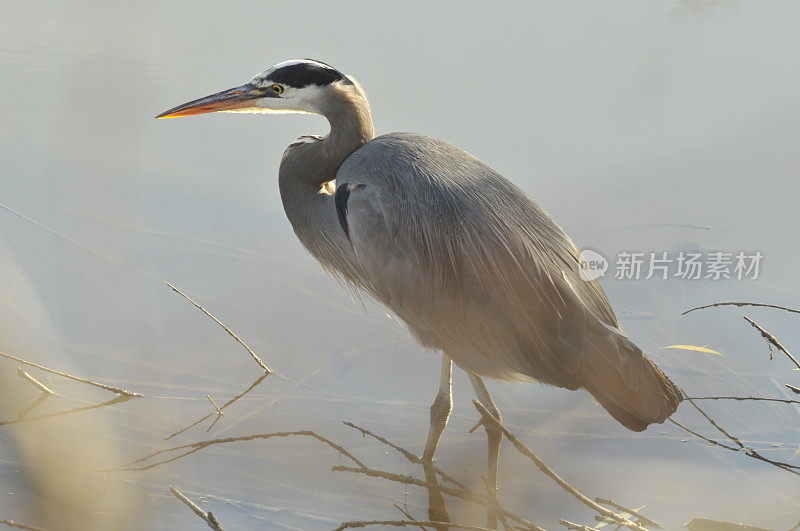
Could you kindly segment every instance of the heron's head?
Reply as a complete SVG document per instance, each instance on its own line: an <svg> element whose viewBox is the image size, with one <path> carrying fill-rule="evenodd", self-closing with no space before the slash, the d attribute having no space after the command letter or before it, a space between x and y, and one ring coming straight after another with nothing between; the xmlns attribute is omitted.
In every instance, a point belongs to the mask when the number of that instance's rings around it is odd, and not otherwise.
<svg viewBox="0 0 800 531"><path fill-rule="evenodd" d="M255 77L245 84L185 103L160 114L155 118L170 118L214 112L297 113L327 114L329 109L343 99L356 95L363 96L363 92L353 80L329 65L316 60L302 59L281 62Z"/></svg>

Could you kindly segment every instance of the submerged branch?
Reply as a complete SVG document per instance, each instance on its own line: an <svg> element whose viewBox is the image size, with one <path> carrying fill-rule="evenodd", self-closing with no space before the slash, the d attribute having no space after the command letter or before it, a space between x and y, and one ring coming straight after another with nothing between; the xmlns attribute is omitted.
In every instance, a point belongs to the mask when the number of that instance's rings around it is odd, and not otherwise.
<svg viewBox="0 0 800 531"><path fill-rule="evenodd" d="M243 397L260 384L271 373L265 372L254 381L247 389L238 395L224 403L219 409L223 410ZM168 440L176 436L181 434L211 417L217 413L212 412L189 425L166 437L162 440Z"/></svg>
<svg viewBox="0 0 800 531"><path fill-rule="evenodd" d="M363 469L364 464L341 446L310 430L281 432L224 438L202 441L160 450L130 462L101 472L120 471L134 471L147 470L174 461L210 446L220 444L294 436L304 436L314 438L333 448ZM131 466L142 463L162 454L178 451L179 450L188 450L177 456L140 467Z"/></svg>
<svg viewBox="0 0 800 531"><path fill-rule="evenodd" d="M347 421L342 422L347 426L356 429L364 435L369 436L394 449L403 455L406 459L415 464L424 464L423 459L405 449L370 431ZM435 466L433 466L433 470L445 481L451 483L464 490L469 490L466 486L452 477L442 470Z"/></svg>
<svg viewBox="0 0 800 531"><path fill-rule="evenodd" d="M357 468L338 465L332 468L333 471L356 473L364 474L370 477L381 478L404 484L409 484L439 491L450 496L462 499L488 508L494 510L486 495L482 495L468 490L460 489L434 484L426 481L420 480L412 476L397 474L365 467ZM538 531L543 531L543 528L518 516L505 509L498 507L497 512L502 513L505 517L523 525L526 529Z"/></svg>
<svg viewBox="0 0 800 531"><path fill-rule="evenodd" d="M552 479L567 492L589 508L623 526L640 531L644 531L644 528L638 524L596 503L584 495L573 486L566 481L557 474L529 448L517 439L517 437L512 433L477 400L473 400L473 403L485 420L493 423L514 446L519 452L531 459L540 470Z"/></svg>

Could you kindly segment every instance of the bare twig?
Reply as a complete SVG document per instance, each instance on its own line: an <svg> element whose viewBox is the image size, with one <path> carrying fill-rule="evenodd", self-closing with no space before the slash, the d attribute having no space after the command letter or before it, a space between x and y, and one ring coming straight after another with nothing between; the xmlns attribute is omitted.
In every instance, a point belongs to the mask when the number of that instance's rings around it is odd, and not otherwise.
<svg viewBox="0 0 800 531"><path fill-rule="evenodd" d="M776 461L763 457L754 449L746 446L736 437L731 434L720 426L702 409L691 399L687 399L691 405L716 429L734 443L747 455L756 459L772 464L781 468L800 470L800 466L791 465L787 463ZM684 397L687 395L682 391Z"/></svg>
<svg viewBox="0 0 800 531"><path fill-rule="evenodd" d="M800 472L794 469L800 468L790 464L771 460L760 455L752 449L743 446L738 447L734 447L702 435L692 430L671 418L666 419L685 431L715 446L721 447L736 452L742 452L748 456L765 462L794 474L800 476Z"/></svg>
<svg viewBox="0 0 800 531"><path fill-rule="evenodd" d="M32 531L45 531L40 528L16 522L12 520L0 519L0 524L21 529Z"/></svg>
<svg viewBox="0 0 800 531"><path fill-rule="evenodd" d="M397 504L393 504L393 506L401 512L408 520L412 521L416 521L416 519L406 510L401 507ZM420 525L418 525L419 528L424 530L425 528L424 526Z"/></svg>
<svg viewBox="0 0 800 531"><path fill-rule="evenodd" d="M272 372L264 363L258 355L242 340L229 328L202 306L193 300L180 290L167 281L165 284L188 301L214 321L220 326L236 341L245 348L253 359L262 369L268 373Z"/></svg>
<svg viewBox="0 0 800 531"><path fill-rule="evenodd" d="M800 466L792 465L786 462L776 461L762 456L759 452L752 448L744 445L738 438L724 429L715 421L688 396L685 391L681 390L682 395L714 428L725 436L737 446L735 447L727 445L701 435L693 431L674 420L670 418L668 420L684 430L714 445L734 451L741 452L750 457L773 465L796 475L800 475Z"/></svg>
<svg viewBox="0 0 800 531"><path fill-rule="evenodd" d="M479 531L491 531L487 528L464 524L430 521L404 520L375 520L371 521L356 521L344 522L333 531L342 531L349 528L361 528L369 526L411 527L426 527L439 528L441 527L455 529L461 529Z"/></svg>
<svg viewBox="0 0 800 531"><path fill-rule="evenodd" d="M702 397L688 397L692 400L725 400L748 401L760 401L775 402L793 404L800 404L800 400L787 399L759 397L722 396L704 396ZM796 393L800 394L800 390L799 389ZM792 387L787 385L787 387Z"/></svg>
<svg viewBox="0 0 800 531"><path fill-rule="evenodd" d="M63 372L48 368L43 366L0 351L0 356L26 365L31 366L46 372L54 374L83 383L90 385L115 393L133 398L134 397L141 397L141 394L112 386L96 382L83 378L71 375Z"/></svg>
<svg viewBox="0 0 800 531"><path fill-rule="evenodd" d="M210 432L211 430L219 420L222 416L221 414L217 414L216 418L214 420L209 426L206 431L206 433Z"/></svg>
<svg viewBox="0 0 800 531"><path fill-rule="evenodd" d="M796 394L800 394L800 388L797 387L789 384L785 384L788 389L789 389Z"/></svg>
<svg viewBox="0 0 800 531"><path fill-rule="evenodd" d="M694 518L684 526L691 531L770 531L767 529L751 525L704 518Z"/></svg>
<svg viewBox="0 0 800 531"><path fill-rule="evenodd" d="M798 310L786 307L768 304L745 302L721 302L695 307L683 312L681 315L685 315L696 310L698 310L715 307L726 306L731 306L742 307L746 306L755 307L761 307L778 309L794 313L800 313L800 310Z"/></svg>
<svg viewBox="0 0 800 531"><path fill-rule="evenodd" d="M623 506L609 499L595 498L595 501L600 504L606 505L627 513L637 518L638 519L638 523L659 528L663 528L663 525L647 517L636 511Z"/></svg>
<svg viewBox="0 0 800 531"><path fill-rule="evenodd" d="M381 478L404 484L409 484L436 490L440 491L445 494L458 498L492 509L486 496L467 490L459 489L431 483L426 481L420 480L412 476L397 474L379 470L372 469L364 467L358 468L336 465L332 470L341 472L360 473L372 477ZM496 509L510 519L525 526L526 529L538 531L543 531L543 528L503 508Z"/></svg>
<svg viewBox="0 0 800 531"><path fill-rule="evenodd" d="M223 531L223 529L214 515L210 511L206 512L184 495L176 488L173 486L169 487L171 493L179 500L186 505L201 518L206 522L209 527L215 531Z"/></svg>
<svg viewBox="0 0 800 531"><path fill-rule="evenodd" d="M260 384L269 374L268 372L264 372L261 376L254 381L245 391L231 399L222 405L219 409L222 410L231 405L247 394ZM213 416L216 413L210 413L191 424L164 438L165 441L183 433Z"/></svg>
<svg viewBox="0 0 800 531"><path fill-rule="evenodd" d="M363 434L371 437L401 453L406 459L415 464L423 464L422 459L409 451L366 429L347 421L343 421L344 424L357 430ZM445 481L449 482L464 490L469 490L465 485L453 478L448 474L437 467L433 466L434 471Z"/></svg>
<svg viewBox="0 0 800 531"><path fill-rule="evenodd" d="M222 410L220 408L210 396L211 395L206 395L207 398L215 408L218 415L222 415L224 414Z"/></svg>
<svg viewBox="0 0 800 531"><path fill-rule="evenodd" d="M563 479L557 474L529 448L517 439L515 435L505 428L501 422L496 418L477 400L473 400L473 404L482 416L496 425L519 452L531 459L540 470L552 479L567 492L585 505L602 515L626 527L641 531L645 530L640 525L596 503L584 495L573 486Z"/></svg>
<svg viewBox="0 0 800 531"><path fill-rule="evenodd" d="M748 317L744 316L742 317L750 323L753 327L757 329L767 342L774 346L783 353L794 363L796 367L800 368L800 362L781 345L775 337L770 333L765 330L759 325Z"/></svg>
<svg viewBox="0 0 800 531"><path fill-rule="evenodd" d="M220 444L294 436L305 436L314 438L333 448L363 469L364 464L341 446L312 431L304 430L291 432L278 432L262 434L256 434L245 436L224 438L202 441L169 448L157 451L135 460L102 472L121 471L147 470L174 461L210 446ZM179 450L188 450L178 456L139 467L130 466L135 464L142 463L160 455Z"/></svg>
<svg viewBox="0 0 800 531"><path fill-rule="evenodd" d="M289 396L317 374L319 373L321 369L315 369L310 372L297 381L293 381L293 385L279 395L272 398L266 401L254 409L242 415L233 422L230 423L219 431L219 433L224 433L231 430L248 419L256 417L265 410ZM279 373L270 373L277 375Z"/></svg>
<svg viewBox="0 0 800 531"><path fill-rule="evenodd" d="M128 395L119 395L110 400L102 403L76 408L70 410L45 414L34 417L27 417L23 415L30 411L36 406L40 404L48 395L42 394L33 404L21 412L18 419L10 421L0 421L0 426L36 421L48 418L67 415L90 410L109 406L125 402L134 398L134 396Z"/></svg>
<svg viewBox="0 0 800 531"><path fill-rule="evenodd" d="M580 524L577 524L564 519L559 519L559 523L571 531L596 531L596 528Z"/></svg>
<svg viewBox="0 0 800 531"><path fill-rule="evenodd" d="M687 427L671 418L668 418L667 420L685 431L713 445L721 447L732 451L739 452L741 448L728 445L724 443L718 441L714 439L711 439L696 432Z"/></svg>
<svg viewBox="0 0 800 531"><path fill-rule="evenodd" d="M26 380L43 393L47 395L52 395L56 393L30 375L20 367L18 367L17 372L18 376Z"/></svg>
<svg viewBox="0 0 800 531"><path fill-rule="evenodd" d="M219 420L224 414L224 413L209 395L205 395L214 407L216 409L217 415L215 419L206 431L206 432L210 432L210 431L213 427Z"/></svg>

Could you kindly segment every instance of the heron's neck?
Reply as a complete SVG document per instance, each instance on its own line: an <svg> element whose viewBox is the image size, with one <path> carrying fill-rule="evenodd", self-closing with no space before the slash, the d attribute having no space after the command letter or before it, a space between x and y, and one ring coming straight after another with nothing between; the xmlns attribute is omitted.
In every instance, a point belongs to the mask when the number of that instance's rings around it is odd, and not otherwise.
<svg viewBox="0 0 800 531"><path fill-rule="evenodd" d="M279 189L286 214L297 236L308 250L327 267L341 269L343 265L339 263L342 248L351 248L346 236L339 224L332 195L320 193L323 184L335 179L338 169L349 155L373 138L374 132L369 105L361 90L344 94L322 112L330 124L330 132L327 137L315 142L298 144L289 148L282 159L279 175Z"/></svg>

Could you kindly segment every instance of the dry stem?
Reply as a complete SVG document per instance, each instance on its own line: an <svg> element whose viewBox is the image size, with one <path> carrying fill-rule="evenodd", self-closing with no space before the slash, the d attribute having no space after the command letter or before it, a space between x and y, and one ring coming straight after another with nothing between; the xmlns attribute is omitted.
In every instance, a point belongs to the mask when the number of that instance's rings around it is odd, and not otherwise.
<svg viewBox="0 0 800 531"><path fill-rule="evenodd" d="M552 479L567 492L585 505L604 516L623 526L640 531L645 529L638 524L599 505L581 493L573 486L559 476L543 461L531 450L517 439L514 435L477 400L473 400L473 403L483 417L496 425L519 452L531 459L538 468Z"/></svg>
<svg viewBox="0 0 800 531"><path fill-rule="evenodd" d="M167 281L165 284L178 294L182 296L197 308L213 320L220 326L236 341L245 348L253 359L262 369L268 373L272 372L264 363L256 353L242 340L229 328L202 306L193 300L180 290Z"/></svg>
<svg viewBox="0 0 800 531"><path fill-rule="evenodd" d="M371 521L356 521L344 522L333 531L340 531L350 528L361 528L369 526L411 527L430 527L437 528L442 527L454 529L462 529L480 531L490 531L488 528L464 524L430 521L404 520L375 520Z"/></svg>
<svg viewBox="0 0 800 531"><path fill-rule="evenodd" d="M326 438L308 430L288 432L278 432L245 436L224 438L202 441L169 448L157 451L135 460L102 472L121 471L147 470L179 459L212 445L272 438L296 436L305 436L314 438L333 448L359 466L363 468L364 464L342 447ZM175 457L140 467L131 466L148 460L159 455L179 450L188 450Z"/></svg>
<svg viewBox="0 0 800 531"><path fill-rule="evenodd" d="M737 523L712 519L706 518L694 518L684 526L691 531L771 531L764 528L741 523Z"/></svg>
<svg viewBox="0 0 800 531"><path fill-rule="evenodd" d="M367 435L374 438L380 442L389 446L399 452L411 462L415 464L424 464L422 459L414 454L403 448L372 432L347 421L343 422L346 426L351 427L359 431L364 435ZM451 476L434 465L433 469L443 480L451 483L464 490L469 490L465 485L451 477Z"/></svg>
<svg viewBox="0 0 800 531"><path fill-rule="evenodd" d="M0 519L0 524L21 529L32 531L44 531L43 529L13 521L13 520Z"/></svg>
<svg viewBox="0 0 800 531"><path fill-rule="evenodd" d="M698 310L715 307L726 306L731 306L742 307L746 306L755 307L762 307L778 309L794 313L800 313L800 310L798 310L786 307L768 304L745 302L721 302L695 307L685 311L680 315L685 315L696 310Z"/></svg>
<svg viewBox="0 0 800 531"><path fill-rule="evenodd" d="M800 400L774 398L760 397L750 397L728 396L705 396L701 397L690 397L691 400L725 400L748 401L759 401L776 402L792 404L800 404ZM800 390L795 391L800 394ZM791 388L787 383L787 387Z"/></svg>
<svg viewBox="0 0 800 531"><path fill-rule="evenodd" d="M108 401L97 404L90 405L59 412L44 414L34 417L26 417L25 415L32 410L50 395L42 394L35 402L22 411L16 420L8 421L0 421L0 426L36 421L48 418L67 415L113 405L131 400L135 396L127 395L119 395Z"/></svg>
<svg viewBox="0 0 800 531"><path fill-rule="evenodd" d="M564 519L559 519L559 523L564 526L571 531L596 531L596 528L580 524L577 524Z"/></svg>
<svg viewBox="0 0 800 531"><path fill-rule="evenodd" d="M268 372L264 372L261 376L252 383L245 391L224 403L219 409L222 410L234 403L247 394L260 384L269 374ZM216 413L210 413L191 424L164 438L165 441L183 433L213 416Z"/></svg>
<svg viewBox="0 0 800 531"><path fill-rule="evenodd" d="M129 397L141 397L141 394L129 391L123 389L93 381L83 378L71 375L67 373L48 368L43 366L0 351L0 356L13 360L26 365L31 366L46 372L54 374L83 383L90 385L121 395Z"/></svg>
<svg viewBox="0 0 800 531"><path fill-rule="evenodd" d="M344 472L359 473L372 477L382 478L404 484L410 484L430 489L437 490L445 494L465 500L488 508L494 510L489 501L487 496L483 495L467 490L459 489L435 484L420 480L412 476L391 473L389 472L362 467L358 468L342 466L335 466L331 470ZM539 531L544 531L541 527L520 517L501 507L497 507L497 511L512 520L523 525L528 529Z"/></svg>
<svg viewBox="0 0 800 531"><path fill-rule="evenodd" d="M176 488L173 486L169 486L170 491L175 497L186 505L206 522L209 527L215 531L223 531L223 529L216 518L213 513L204 511L197 505L184 495Z"/></svg>
<svg viewBox="0 0 800 531"><path fill-rule="evenodd" d="M18 367L17 372L18 376L26 380L43 393L47 395L52 395L56 393L50 389L29 374L20 367Z"/></svg>
<svg viewBox="0 0 800 531"><path fill-rule="evenodd" d="M397 504L393 504L393 506L401 512L408 520L412 521L416 521L416 520L408 511L401 507ZM424 530L425 528L424 526L420 525L416 526Z"/></svg>
<svg viewBox="0 0 800 531"><path fill-rule="evenodd" d="M647 517L636 511L623 506L609 499L595 498L595 501L600 504L606 505L627 513L636 517L639 521L639 523L659 528L663 528L663 525Z"/></svg>
<svg viewBox="0 0 800 531"><path fill-rule="evenodd" d="M737 446L731 446L726 444L702 435L692 430L671 418L667 419L672 423L687 432L713 445L736 452L740 452L752 458L765 462L794 474L800 476L800 467L785 462L775 461L763 456L753 449L745 446L739 439L722 428L712 419L690 398L686 396L684 391L684 396L689 402L711 425L735 444Z"/></svg>
<svg viewBox="0 0 800 531"><path fill-rule="evenodd" d="M800 368L800 362L781 345L775 337L770 333L765 330L759 325L748 317L743 316L744 319L750 323L753 327L757 329L764 338L771 344L775 346L778 350L782 352L794 363L796 367Z"/></svg>

